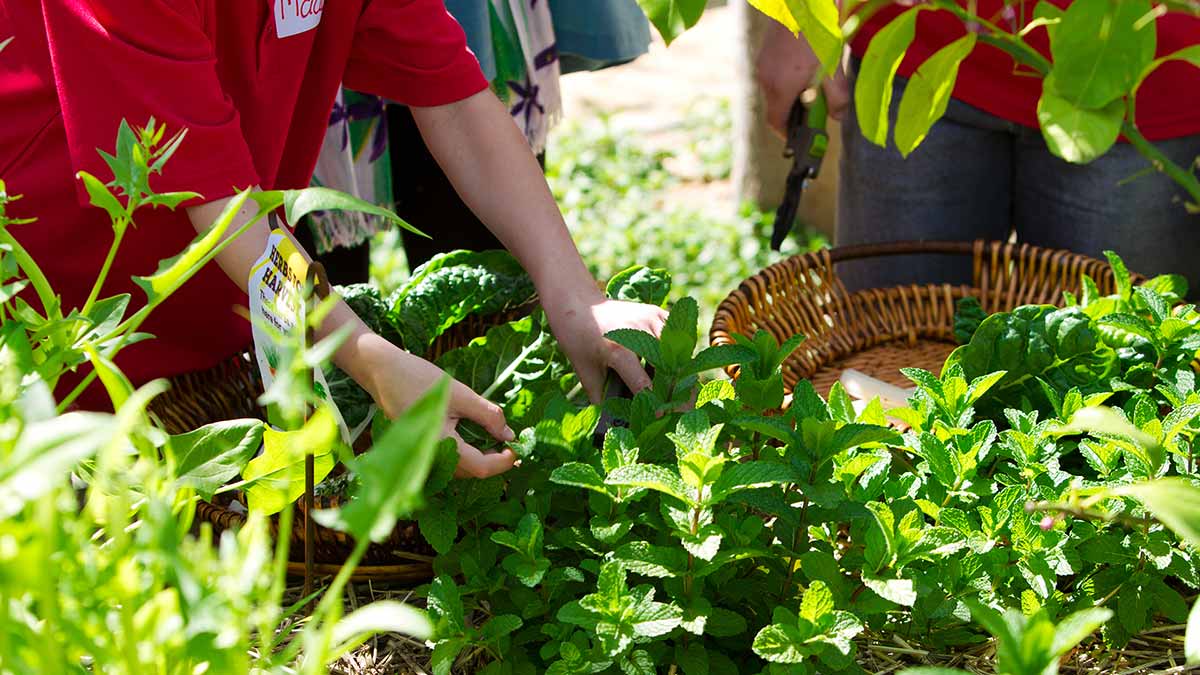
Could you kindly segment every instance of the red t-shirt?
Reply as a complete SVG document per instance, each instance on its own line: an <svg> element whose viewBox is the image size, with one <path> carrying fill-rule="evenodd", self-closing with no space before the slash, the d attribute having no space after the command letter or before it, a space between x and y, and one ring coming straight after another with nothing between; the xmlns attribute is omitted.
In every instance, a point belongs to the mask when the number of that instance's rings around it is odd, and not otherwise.
<svg viewBox="0 0 1200 675"><path fill-rule="evenodd" d="M1006 120L1037 128L1036 107L1041 94L1042 78L1031 75L1027 68L1018 70L1013 59L1000 49L979 43L961 66L954 91L955 98ZM1158 140L1200 134L1200 68L1176 61L1164 64L1150 76L1140 90L1137 103L1137 126L1149 140ZM918 15L916 36L899 70L899 74L909 77L932 53L966 34L963 22L948 11L923 11ZM1192 45L1200 44L1200 17L1168 12L1157 20L1157 55L1162 56ZM977 0L977 14L995 24L1015 32L1030 22L1036 1L1014 2L1007 13L1003 0ZM871 38L883 25L908 8L894 5L881 10L866 23L852 44L853 54L863 56ZM1027 41L1046 57L1050 57L1048 34L1044 28L1037 28L1026 37ZM1049 0L1059 7L1069 6L1069 0Z"/></svg>
<svg viewBox="0 0 1200 675"><path fill-rule="evenodd" d="M0 126L0 173L11 193L25 196L9 208L10 217L37 217L37 222L12 228L13 235L31 252L68 308L82 306L113 239L107 214L91 206L74 174L83 169L107 182L112 174L95 149L112 152L121 119L140 127L152 116L171 132L187 128L187 138L151 186L157 191L191 190L212 201L254 184L267 189L303 188L309 184L339 85L420 107L459 101L488 87L462 31L439 0L173 0L0 0L0 37L16 36L0 57L0 104L6 123ZM247 305L247 297L212 263L151 315L143 329L157 338L127 347L116 361L135 383L210 367L249 345L249 325L233 308ZM124 292L134 296L130 315L146 297L129 278L154 272L160 260L178 254L197 235L182 208L174 212L161 209L139 211L112 268L101 297ZM94 386L83 406L102 407L105 399Z"/></svg>

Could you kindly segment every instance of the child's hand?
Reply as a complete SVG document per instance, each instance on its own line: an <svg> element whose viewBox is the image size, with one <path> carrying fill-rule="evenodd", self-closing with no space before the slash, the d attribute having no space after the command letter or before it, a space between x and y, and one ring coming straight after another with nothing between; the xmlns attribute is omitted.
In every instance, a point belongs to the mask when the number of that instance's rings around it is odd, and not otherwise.
<svg viewBox="0 0 1200 675"><path fill-rule="evenodd" d="M452 384L451 398L444 430L447 436L455 439L458 447L459 462L455 473L455 477L486 478L506 472L513 467L516 457L513 450L506 448L499 452L484 452L465 442L456 429L460 420L471 420L481 425L497 440L508 443L515 440L515 434L505 421L504 413L498 406L479 395L456 379Z"/></svg>
<svg viewBox="0 0 1200 675"><path fill-rule="evenodd" d="M355 378L370 393L385 415L393 418L406 409L446 374L434 364L409 353L372 334L367 334L360 339L359 354L365 367L361 379ZM515 441L515 434L507 425L503 411L495 404L482 397L455 379L451 384L450 400L444 430L446 436L455 439L458 446L459 462L455 476L460 477L486 478L505 472L513 466L517 456L510 448L497 453L482 451L466 443L456 429L461 420L475 421L497 440L507 442Z"/></svg>
<svg viewBox="0 0 1200 675"><path fill-rule="evenodd" d="M584 389L593 403L599 403L603 401L605 380L608 369L614 370L632 391L636 392L651 385L651 381L635 354L604 337L608 332L620 328L638 329L659 336L667 315L666 311L655 306L629 302L609 300L598 294L566 301L561 304L543 303L554 333L565 353L574 366Z"/></svg>

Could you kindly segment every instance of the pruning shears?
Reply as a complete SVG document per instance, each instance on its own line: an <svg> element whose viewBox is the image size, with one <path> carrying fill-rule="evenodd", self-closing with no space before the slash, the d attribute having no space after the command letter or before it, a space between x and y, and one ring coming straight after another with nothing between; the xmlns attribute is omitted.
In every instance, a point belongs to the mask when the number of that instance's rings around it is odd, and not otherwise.
<svg viewBox="0 0 1200 675"><path fill-rule="evenodd" d="M827 104L823 94L818 91L815 99L807 106L798 97L790 110L787 127L787 143L783 156L793 160L793 165L788 175L783 201L777 211L771 239L771 249L778 251L791 230L796 217L802 192L819 174L820 166L828 145L828 137L826 129L827 113Z"/></svg>

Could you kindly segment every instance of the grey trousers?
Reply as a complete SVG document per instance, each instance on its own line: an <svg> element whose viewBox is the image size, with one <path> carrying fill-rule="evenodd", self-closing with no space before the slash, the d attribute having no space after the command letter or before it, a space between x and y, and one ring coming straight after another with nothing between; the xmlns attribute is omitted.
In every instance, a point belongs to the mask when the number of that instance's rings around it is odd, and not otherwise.
<svg viewBox="0 0 1200 675"><path fill-rule="evenodd" d="M1194 296L1200 289L1200 216L1185 211L1183 190L1169 178L1151 169L1149 162L1127 143L1120 143L1089 165L1073 165L1050 154L1038 130L1011 123L952 99L944 118L936 123L923 143L905 160L890 142L885 150L862 137L852 104L842 123L843 149L836 242L840 245L905 240L1006 240L1014 230L1019 241L1100 257L1107 248L1121 255L1130 269L1143 274L1178 273L1187 277ZM845 262L838 271L851 289L914 283L969 282L970 262L941 256L911 256L879 262ZM1200 134L1154 143L1165 154L1181 166L1193 166L1200 154ZM905 83L898 78L892 102L893 125Z"/></svg>

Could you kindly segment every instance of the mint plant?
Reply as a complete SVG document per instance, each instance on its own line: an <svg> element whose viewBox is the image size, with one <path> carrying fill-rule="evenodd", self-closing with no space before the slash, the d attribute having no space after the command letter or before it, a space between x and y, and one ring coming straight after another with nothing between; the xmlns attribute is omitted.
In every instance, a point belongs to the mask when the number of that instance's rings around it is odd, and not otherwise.
<svg viewBox="0 0 1200 675"><path fill-rule="evenodd" d="M972 603L971 610L974 617L995 637L997 650L996 671L998 675L1056 675L1061 657L1073 649L1113 616L1111 610L1100 608L1082 610L1067 617L1056 625L1044 611L1038 611L1030 617L1015 609L1008 609L1001 613L982 604ZM961 675L967 671L952 668L921 667L901 670L902 675Z"/></svg>
<svg viewBox="0 0 1200 675"><path fill-rule="evenodd" d="M488 672L650 672L673 665L683 673L854 671L854 641L894 633L943 650L977 642L991 628L976 607L1022 607L1033 636L1080 610L1102 641L1114 649L1157 622L1187 619L1187 598L1200 584L1192 548L1173 534L1103 491L1161 476L1195 476L1192 449L1200 397L1188 385L1134 391L1120 388L1123 364L1088 309L1100 298L1061 314L1038 306L987 318L940 374L907 370L917 389L906 408L887 412L909 425L903 434L890 427L878 401L858 410L838 384L823 399L806 381L798 384L783 412L781 363L801 345L799 337L780 344L766 333L694 354L694 302L677 302L661 339L631 330L612 335L656 368L651 389L603 405L614 422L592 443L601 411L569 402L560 386L538 377L526 383L540 401L519 437L523 463L502 480L448 484L430 500L459 518L441 539L436 566L443 580L456 579L469 629L446 637L461 655L489 649L479 632L491 616L521 617ZM1080 501L1115 509L1103 518L1075 518L1065 510L1048 520L1037 505ZM1145 315L1153 310L1132 284L1115 308ZM739 382L700 381L700 372L736 364ZM1104 429L1088 424L1098 404L1119 404ZM1145 285L1167 300L1180 286L1160 280ZM1113 376L1079 385L1076 380L1096 365ZM1058 346L1030 365L1030 344ZM995 336L1014 341L1018 350L991 349ZM1013 367L974 373L1001 358ZM1033 656L1013 668L1041 667ZM513 407L507 393L494 398Z"/></svg>
<svg viewBox="0 0 1200 675"><path fill-rule="evenodd" d="M765 627L756 635L753 646L755 653L772 663L769 673L796 673L815 672L814 668L780 667L774 664L806 664L818 660L837 670L842 670L852 662L855 652L852 639L864 630L862 624L853 614L835 609L831 591L820 581L815 581L804 593L798 615L783 607L776 607L771 624Z"/></svg>
<svg viewBox="0 0 1200 675"><path fill-rule="evenodd" d="M154 427L144 410L161 385L135 390L113 364L113 356L135 336L142 309L126 320L122 300L97 298L90 313L60 311L50 288L41 307L35 264L9 245L0 249L5 299L0 305L0 539L18 544L0 548L0 659L32 672L57 672L88 659L115 672L145 672L164 659L194 669L316 672L375 630L402 629L430 639L437 674L482 661L481 673L759 673L856 672L856 642L897 634L931 648L952 649L996 635L999 672L1052 673L1061 656L1099 628L1098 640L1114 651L1157 623L1192 621L1188 603L1200 584L1195 515L1200 398L1190 371L1195 317L1180 278L1161 277L1136 287L1113 255L1118 291L1102 298L1087 281L1069 308L1027 307L983 319L939 373L906 370L918 387L907 407L889 412L909 428L892 429L878 400L859 410L838 384L824 397L803 381L785 398L781 369L803 338L777 341L765 331L726 347L697 350L698 306L688 298L675 303L661 338L630 330L612 334L656 370L650 389L597 407L579 401L578 384L538 314L503 326L440 359L445 368L501 404L518 432L519 467L491 480L452 480L458 453L436 438L448 391L443 382L396 422L375 419L372 450L352 460L325 409L278 431L251 420L228 421L171 438ZM303 625L280 607L288 550L268 545L265 514L275 512L288 532L307 454L324 474L341 461L349 499L316 519L355 538L351 557ZM401 517L413 517L434 551L437 579L425 591L433 624L397 603L368 607L343 617L339 595L370 542L385 538ZM299 412L314 402L304 374L329 358L338 337L303 349L300 326L275 355L279 377L266 399ZM245 489L251 512L247 526L216 550L189 532L193 500ZM117 415L59 414L50 384L57 372L87 362L114 402ZM189 251L145 282L151 307L213 253L216 241L206 232ZM609 290L641 299L667 298L662 274L634 268ZM241 196L292 210L349 204L323 193ZM65 479L72 468L88 482L82 510ZM708 371L736 365L738 381L701 380ZM1186 653L1200 656L1194 629ZM132 142L156 143L157 131ZM124 583L131 568L142 584Z"/></svg>

